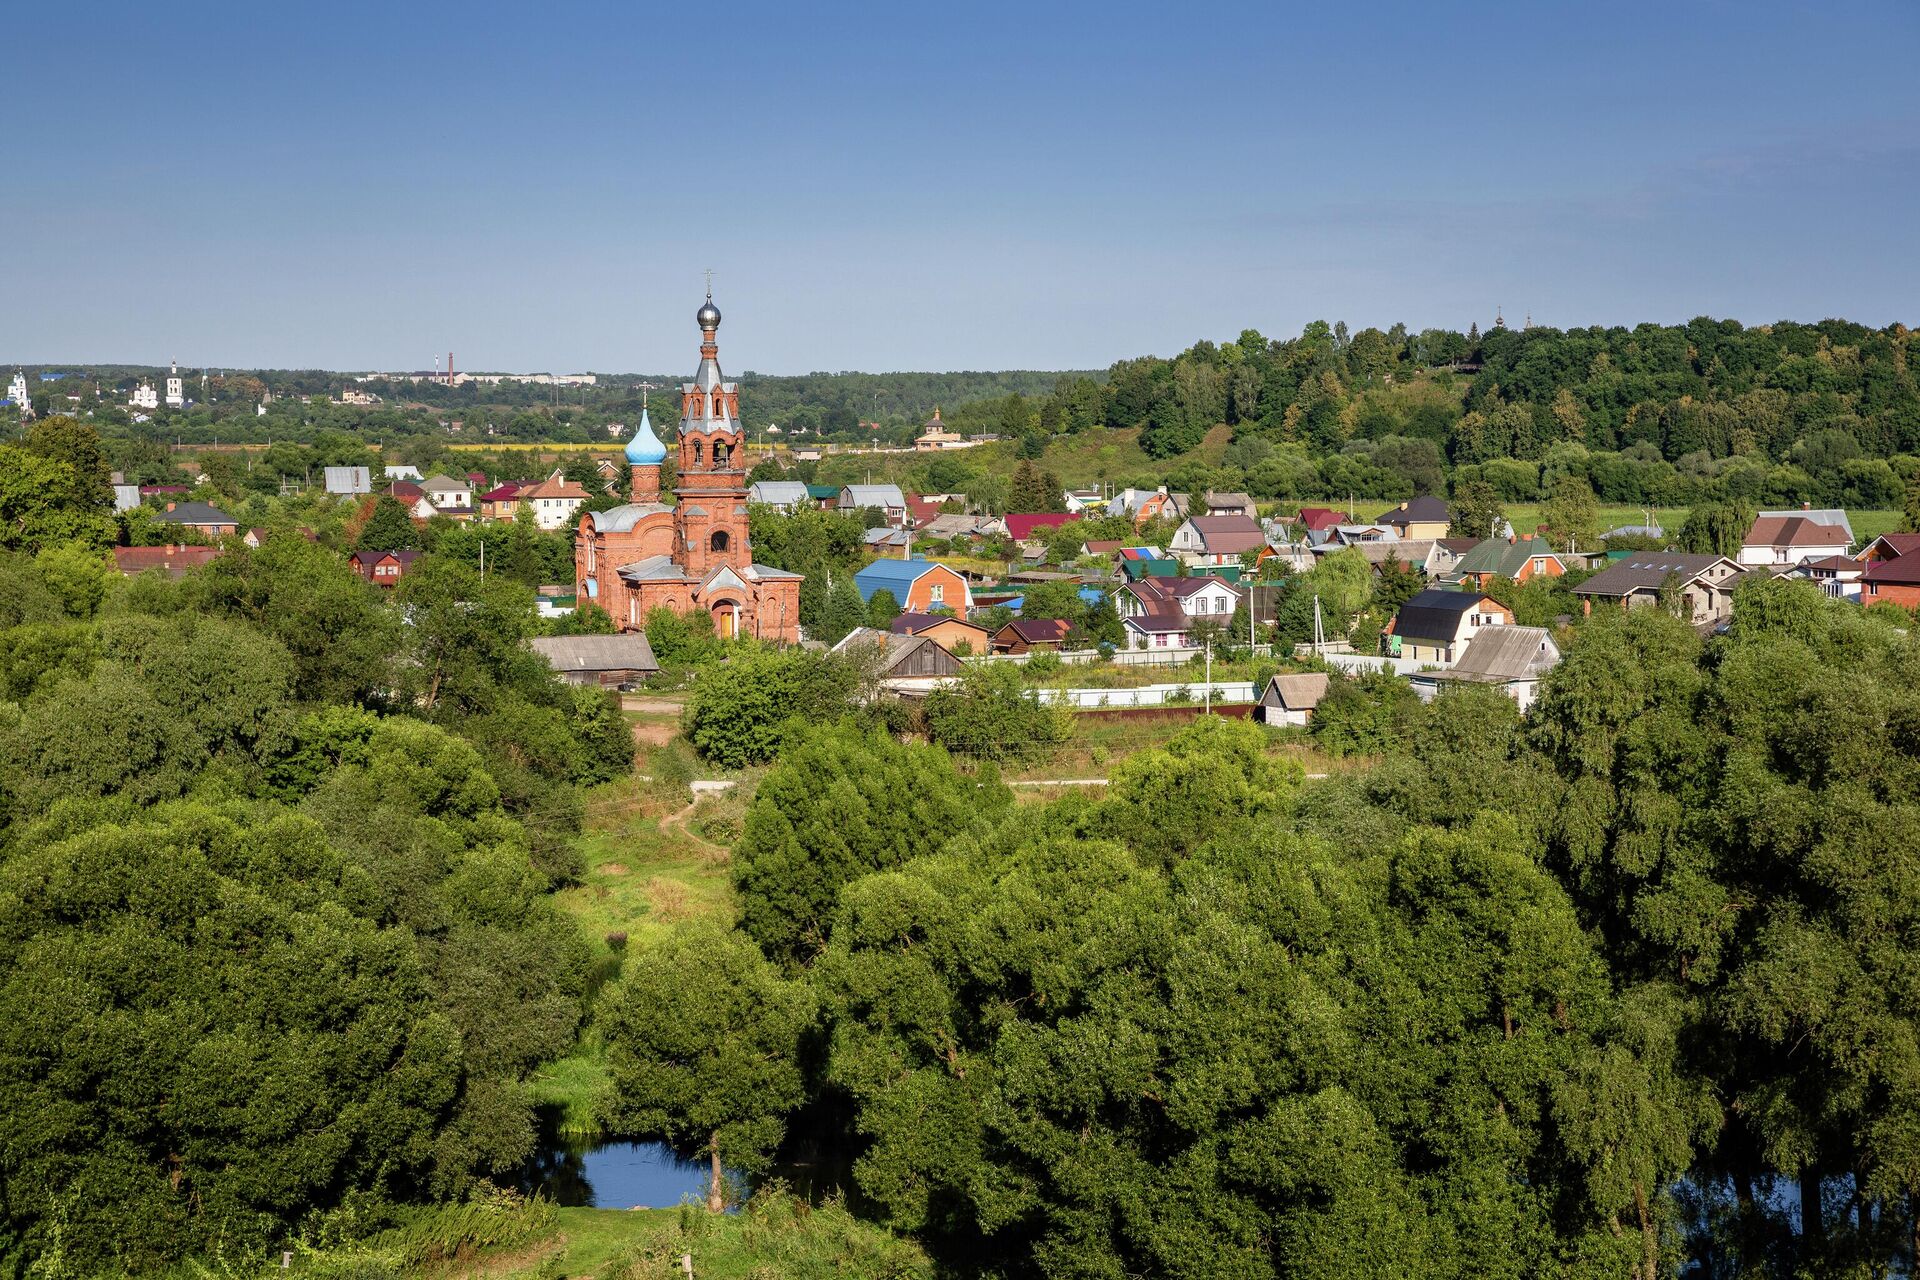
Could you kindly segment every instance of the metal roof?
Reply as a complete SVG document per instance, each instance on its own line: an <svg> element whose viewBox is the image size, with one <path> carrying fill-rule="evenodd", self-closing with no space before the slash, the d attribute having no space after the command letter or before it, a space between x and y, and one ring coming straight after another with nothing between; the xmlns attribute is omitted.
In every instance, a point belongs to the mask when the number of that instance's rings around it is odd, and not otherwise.
<svg viewBox="0 0 1920 1280"><path fill-rule="evenodd" d="M880 590L888 590L894 595L896 602L904 604L907 591L915 581L933 569L943 567L931 561L916 558L904 560L883 559L872 562L855 573L854 580L863 600L868 601Z"/></svg>
<svg viewBox="0 0 1920 1280"><path fill-rule="evenodd" d="M657 671L658 664L644 631L609 635L532 637L527 643L559 672L636 670Z"/></svg>

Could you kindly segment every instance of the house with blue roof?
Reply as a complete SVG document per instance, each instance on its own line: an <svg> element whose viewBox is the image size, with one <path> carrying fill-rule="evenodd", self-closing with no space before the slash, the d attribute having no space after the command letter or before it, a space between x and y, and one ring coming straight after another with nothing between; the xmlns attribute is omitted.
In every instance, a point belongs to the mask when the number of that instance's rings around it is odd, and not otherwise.
<svg viewBox="0 0 1920 1280"><path fill-rule="evenodd" d="M971 590L966 578L952 567L937 562L915 559L877 559L855 573L855 583L863 600L870 603L875 594L883 590L888 591L904 612L924 612L945 608L963 616L972 605Z"/></svg>

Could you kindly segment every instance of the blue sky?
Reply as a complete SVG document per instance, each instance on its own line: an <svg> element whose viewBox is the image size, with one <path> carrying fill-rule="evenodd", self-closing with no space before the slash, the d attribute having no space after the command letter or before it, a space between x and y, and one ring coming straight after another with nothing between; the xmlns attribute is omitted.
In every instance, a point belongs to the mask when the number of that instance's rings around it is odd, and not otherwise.
<svg viewBox="0 0 1920 1280"><path fill-rule="evenodd" d="M1293 333L1310 320L1461 327L1504 313L1562 326L1711 316L1920 322L1920 5L1738 3L1249 5L433 5L41 3L10 18L0 81L0 359L351 368L419 367L451 347L462 369L675 370L691 366L703 268L714 268L729 370L1088 368L1240 332Z"/></svg>

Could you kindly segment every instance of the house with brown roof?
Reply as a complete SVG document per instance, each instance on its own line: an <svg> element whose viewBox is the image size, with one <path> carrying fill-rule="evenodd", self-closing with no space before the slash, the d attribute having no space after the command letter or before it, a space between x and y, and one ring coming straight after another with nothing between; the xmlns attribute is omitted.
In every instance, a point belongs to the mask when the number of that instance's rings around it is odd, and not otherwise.
<svg viewBox="0 0 1920 1280"><path fill-rule="evenodd" d="M1733 560L1713 554L1657 551L1635 552L1573 588L1575 595L1581 598L1584 612L1590 614L1596 602L1613 604L1623 608L1655 607L1663 591L1671 588L1680 606L1682 616L1698 626L1729 618L1732 610L1732 593L1744 573Z"/></svg>
<svg viewBox="0 0 1920 1280"><path fill-rule="evenodd" d="M517 482L506 481L494 487L478 494L476 499L481 517L488 520L514 519L521 493L525 486Z"/></svg>
<svg viewBox="0 0 1920 1280"><path fill-rule="evenodd" d="M1450 533L1450 512L1446 503L1439 498L1423 495L1401 503L1398 507L1382 516L1378 522L1395 529L1401 539L1445 539Z"/></svg>
<svg viewBox="0 0 1920 1280"><path fill-rule="evenodd" d="M1242 597L1240 592L1220 578L1141 576L1121 588L1112 599L1127 638L1126 647L1133 649L1190 647L1192 625L1204 621L1228 626Z"/></svg>
<svg viewBox="0 0 1920 1280"><path fill-rule="evenodd" d="M168 502L165 510L155 518L158 522L192 529L209 537L223 537L236 532L237 524L235 518L205 502L192 501L182 503Z"/></svg>
<svg viewBox="0 0 1920 1280"><path fill-rule="evenodd" d="M1850 528L1823 521L1810 512L1781 515L1761 515L1755 519L1738 552L1737 563L1743 567L1791 567L1804 561L1846 555L1853 541Z"/></svg>
<svg viewBox="0 0 1920 1280"><path fill-rule="evenodd" d="M1064 619L1033 618L1015 618L994 633L991 643L994 653L1021 654L1037 651L1057 651L1063 646L1070 628Z"/></svg>
<svg viewBox="0 0 1920 1280"><path fill-rule="evenodd" d="M565 477L563 470L556 468L546 479L520 490L517 502L528 504L531 509L535 526L544 531L552 531L572 524L577 514L590 496L582 485Z"/></svg>
<svg viewBox="0 0 1920 1280"><path fill-rule="evenodd" d="M1888 533L1875 538L1860 551L1856 558L1863 563L1892 559L1920 552L1920 533Z"/></svg>
<svg viewBox="0 0 1920 1280"><path fill-rule="evenodd" d="M1169 551L1188 565L1231 565L1240 563L1245 552L1265 553L1267 546L1266 537L1258 523L1248 515L1196 515L1183 522L1169 540Z"/></svg>
<svg viewBox="0 0 1920 1280"><path fill-rule="evenodd" d="M909 612L895 616L888 628L894 634L929 637L949 652L960 653L963 646L968 654L984 654L989 651L992 633L985 627L953 614Z"/></svg>
<svg viewBox="0 0 1920 1280"><path fill-rule="evenodd" d="M1448 575L1450 579L1484 591L1496 577L1522 584L1536 577L1564 576L1566 564L1544 538L1533 534L1483 539L1458 560Z"/></svg>
<svg viewBox="0 0 1920 1280"><path fill-rule="evenodd" d="M391 587L398 583L421 553L415 550L373 551L355 551L350 557L350 565L366 580L380 586Z"/></svg>
<svg viewBox="0 0 1920 1280"><path fill-rule="evenodd" d="M148 571L161 571L171 578L179 578L189 570L205 565L223 553L221 547L177 544L151 547L114 547L112 553L116 568L122 575L132 577Z"/></svg>
<svg viewBox="0 0 1920 1280"><path fill-rule="evenodd" d="M1860 578L1860 603L1867 607L1881 603L1893 603L1909 609L1920 608L1920 551L1888 559L1877 560L1867 564Z"/></svg>

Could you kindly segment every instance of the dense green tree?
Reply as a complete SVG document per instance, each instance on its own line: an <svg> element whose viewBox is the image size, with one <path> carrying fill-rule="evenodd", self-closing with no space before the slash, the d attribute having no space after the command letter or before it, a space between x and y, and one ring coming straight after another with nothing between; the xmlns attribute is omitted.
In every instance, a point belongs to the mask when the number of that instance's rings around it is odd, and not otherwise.
<svg viewBox="0 0 1920 1280"><path fill-rule="evenodd" d="M1492 486L1481 480L1471 480L1456 484L1449 506L1450 527L1461 536L1481 538L1493 536L1505 514L1498 495Z"/></svg>
<svg viewBox="0 0 1920 1280"><path fill-rule="evenodd" d="M1068 736L1067 712L1041 701L1038 692L1024 688L1018 671L1008 664L970 664L950 683L933 688L923 702L928 739L959 755L981 760L1010 761L1041 759L1050 754Z"/></svg>
<svg viewBox="0 0 1920 1280"><path fill-rule="evenodd" d="M713 925L688 925L629 960L606 1026L612 1097L608 1121L617 1132L664 1138L686 1153L705 1156L710 1162L707 1205L716 1214L725 1208L725 1167L751 1174L765 1168L784 1132L786 1115L805 1101L800 1045L813 1019L813 998L807 984L783 977L746 938Z"/></svg>
<svg viewBox="0 0 1920 1280"><path fill-rule="evenodd" d="M865 624L866 609L852 574L843 570L834 579L829 589L827 602L817 626L809 629L811 637L832 645L836 644L856 627Z"/></svg>
<svg viewBox="0 0 1920 1280"><path fill-rule="evenodd" d="M882 588L873 592L866 602L864 621L866 625L882 631L889 629L892 622L902 612L900 602L891 590Z"/></svg>
<svg viewBox="0 0 1920 1280"><path fill-rule="evenodd" d="M729 662L702 668L686 707L682 723L690 743L705 757L728 769L768 762L810 726L833 722L850 709L865 677L855 657L793 649L749 649L735 655Z"/></svg>
<svg viewBox="0 0 1920 1280"><path fill-rule="evenodd" d="M65 489L53 496L60 502L94 513L111 511L114 497L111 485L111 468L97 428L86 420L65 415L38 417L25 432L22 443L27 450L66 466L70 478Z"/></svg>
<svg viewBox="0 0 1920 1280"><path fill-rule="evenodd" d="M1711 502L1698 505L1691 509L1678 537L1679 544L1685 551L1735 557L1753 523L1753 510L1741 504L1730 502Z"/></svg>
<svg viewBox="0 0 1920 1280"><path fill-rule="evenodd" d="M973 824L1008 806L1009 792L995 781L979 786L954 770L946 753L937 747L909 745L851 725L821 730L788 747L756 791L733 862L734 881L741 898L742 927L772 958L790 963L804 961L825 944L840 887L865 874L895 867L938 847Z"/></svg>
<svg viewBox="0 0 1920 1280"><path fill-rule="evenodd" d="M355 541L356 550L390 551L414 548L419 545L419 535L404 504L385 494L374 497L372 507Z"/></svg>
<svg viewBox="0 0 1920 1280"><path fill-rule="evenodd" d="M1556 480L1542 511L1542 528L1551 542L1559 548L1576 548L1590 551L1598 547L1600 540L1599 508L1591 487L1584 479L1569 475Z"/></svg>

